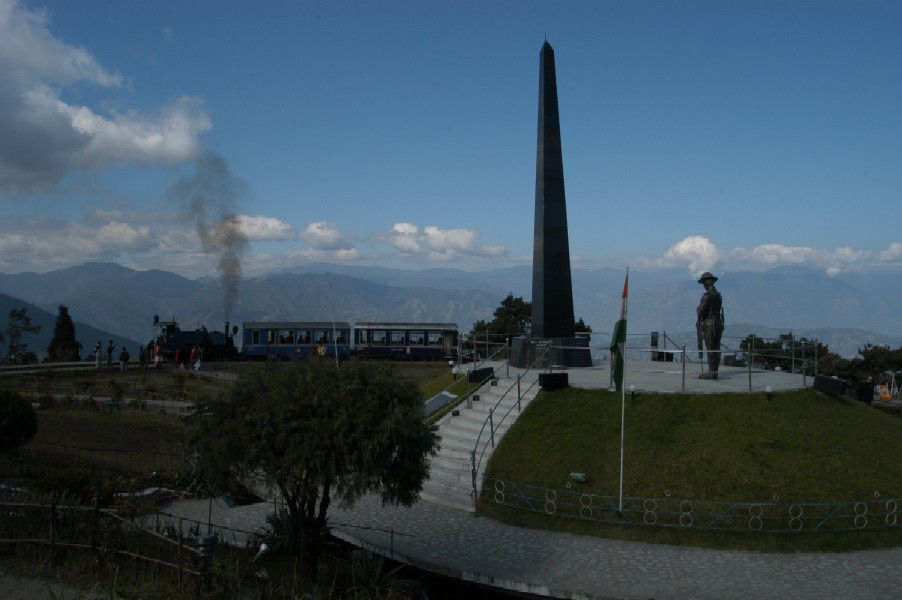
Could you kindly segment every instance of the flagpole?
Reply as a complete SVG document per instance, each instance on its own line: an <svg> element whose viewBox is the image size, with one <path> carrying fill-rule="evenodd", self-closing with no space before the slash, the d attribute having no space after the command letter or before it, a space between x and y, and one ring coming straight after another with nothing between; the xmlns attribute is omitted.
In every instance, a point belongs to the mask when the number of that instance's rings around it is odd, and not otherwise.
<svg viewBox="0 0 902 600"><path fill-rule="evenodd" d="M622 386L621 411L621 427L620 460L619 502L619 511L622 515L623 507L623 489L624 467L624 449L625 427L625 386Z"/></svg>
<svg viewBox="0 0 902 600"><path fill-rule="evenodd" d="M622 516L623 510L623 490L624 468L625 425L625 394L626 386L621 382L621 429L620 452L620 466L619 489L619 511ZM623 363L623 367L625 367L626 346L627 344L625 332L624 333L622 347L619 358ZM627 299L626 284L625 282L623 302L625 313L625 308ZM628 283L629 268L627 266L626 277Z"/></svg>

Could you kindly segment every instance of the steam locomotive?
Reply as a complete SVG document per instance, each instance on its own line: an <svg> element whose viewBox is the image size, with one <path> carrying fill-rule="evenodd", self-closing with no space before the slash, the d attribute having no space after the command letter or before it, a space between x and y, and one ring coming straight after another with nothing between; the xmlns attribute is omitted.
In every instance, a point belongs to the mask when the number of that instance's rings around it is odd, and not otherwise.
<svg viewBox="0 0 902 600"><path fill-rule="evenodd" d="M193 331L182 330L176 321L161 321L158 315L154 315L153 319L154 329L154 343L160 345L164 359L182 362L187 361L192 348L197 345L201 350L204 360L234 360L240 357L234 342L234 337L238 332L238 327L234 326L229 333L229 322L225 323L224 332L210 331L204 326Z"/></svg>

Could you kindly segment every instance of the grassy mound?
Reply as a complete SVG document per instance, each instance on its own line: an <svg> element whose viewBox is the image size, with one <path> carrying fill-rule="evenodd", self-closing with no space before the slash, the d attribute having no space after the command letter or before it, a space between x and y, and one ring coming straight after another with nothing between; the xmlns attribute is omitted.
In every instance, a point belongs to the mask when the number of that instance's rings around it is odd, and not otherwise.
<svg viewBox="0 0 902 600"><path fill-rule="evenodd" d="M902 421L848 398L836 399L810 389L776 393L770 401L765 394L681 395L644 393L626 397L624 455L624 496L660 498L669 496L700 501L743 502L824 502L874 499L876 491L882 499L902 498ZM621 431L621 396L613 391L573 389L542 393L519 418L494 453L487 470L488 477L563 490L573 472L586 472L587 483L573 483L581 492L611 496L619 495ZM563 524L557 519L482 502L479 513L520 525L651 541L722 546L708 532L656 532L654 528L633 528L628 534L613 527L576 521ZM862 532L856 541L840 534L804 534L808 537L825 536L816 544L793 545L792 549L815 548L839 549L902 544L902 527L888 533ZM724 544L729 547L749 547L746 542L733 540ZM752 546L761 549L790 549L760 544L760 538Z"/></svg>

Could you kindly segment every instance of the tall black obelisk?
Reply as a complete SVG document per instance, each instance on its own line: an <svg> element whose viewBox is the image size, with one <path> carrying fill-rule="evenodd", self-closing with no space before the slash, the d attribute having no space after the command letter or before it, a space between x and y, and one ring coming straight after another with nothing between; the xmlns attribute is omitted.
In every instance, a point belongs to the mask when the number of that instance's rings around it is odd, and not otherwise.
<svg viewBox="0 0 902 600"><path fill-rule="evenodd" d="M532 291L532 338L569 338L574 336L574 315L564 179L554 52L546 40L540 53L538 124L536 170L533 272Z"/></svg>
<svg viewBox="0 0 902 600"><path fill-rule="evenodd" d="M561 140L554 51L546 40L540 52L538 126L536 168L532 308L532 328L530 337L518 337L511 341L510 365L521 367L530 367L541 361L542 365L578 366L591 366L592 362L588 337L575 337L575 328Z"/></svg>

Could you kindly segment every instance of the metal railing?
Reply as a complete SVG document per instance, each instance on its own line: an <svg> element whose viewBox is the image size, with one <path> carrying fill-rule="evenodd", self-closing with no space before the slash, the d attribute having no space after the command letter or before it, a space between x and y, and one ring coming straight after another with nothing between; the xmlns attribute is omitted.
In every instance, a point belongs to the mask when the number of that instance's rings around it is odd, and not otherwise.
<svg viewBox="0 0 902 600"><path fill-rule="evenodd" d="M780 502L778 497L771 501L758 502L703 501L668 497L658 498L624 497L621 510L619 497L568 489L554 489L487 477L485 483L494 493L484 494L484 501L546 515L608 524L720 531L811 532L887 529L899 526L901 498L880 499L878 492L870 499L832 502Z"/></svg>
<svg viewBox="0 0 902 600"><path fill-rule="evenodd" d="M535 369L536 364L544 363L551 348L547 347L533 362L526 370L518 374L516 381L505 390L494 406L489 408L489 413L480 430L471 453L471 473L474 503L478 498L478 472L489 446L495 447L495 433L510 415L515 406L520 413L523 394L530 392L534 386L538 385L538 379L532 382L526 389L522 391L522 379L531 370ZM497 423L494 422L494 412L515 388L516 390L517 400L516 404L512 404ZM489 435L486 440L481 439L488 426ZM504 364L509 370L509 361ZM480 441L483 445L480 451Z"/></svg>

